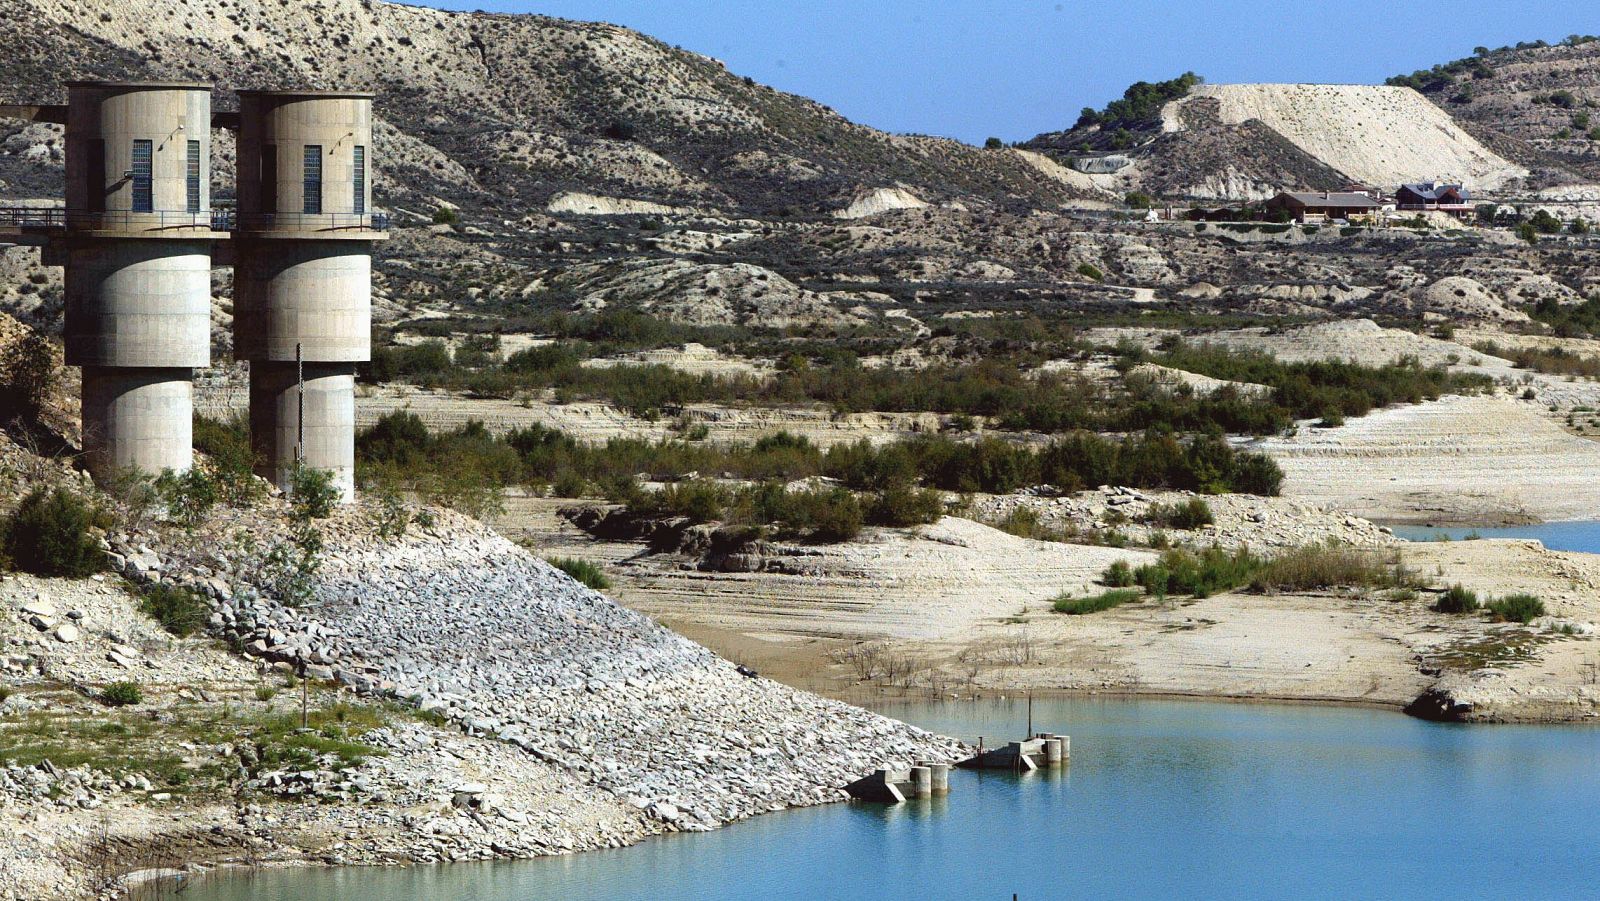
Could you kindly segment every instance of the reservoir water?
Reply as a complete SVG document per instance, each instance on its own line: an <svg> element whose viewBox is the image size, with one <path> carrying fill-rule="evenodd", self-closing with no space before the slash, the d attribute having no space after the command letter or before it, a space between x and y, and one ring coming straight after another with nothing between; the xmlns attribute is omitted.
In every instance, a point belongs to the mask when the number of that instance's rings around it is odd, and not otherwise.
<svg viewBox="0 0 1600 901"><path fill-rule="evenodd" d="M1535 538L1551 550L1600 553L1600 522L1588 521L1574 521L1500 527L1459 527L1393 526L1395 536L1409 541L1462 540L1473 537L1488 538Z"/></svg>
<svg viewBox="0 0 1600 901"><path fill-rule="evenodd" d="M1071 735L1073 759L1066 772L1030 774L952 772L949 798L890 807L850 803L766 815L710 833L663 836L626 849L528 861L397 868L305 869L221 878L185 892L190 901L534 901L538 899L963 899L1152 898L1595 898L1600 889L1600 729L1586 727L1466 726L1427 723L1386 711L1351 708L1083 698L1035 699L1034 729ZM1027 725L1023 701L876 704L884 713L969 740L1020 737Z"/></svg>

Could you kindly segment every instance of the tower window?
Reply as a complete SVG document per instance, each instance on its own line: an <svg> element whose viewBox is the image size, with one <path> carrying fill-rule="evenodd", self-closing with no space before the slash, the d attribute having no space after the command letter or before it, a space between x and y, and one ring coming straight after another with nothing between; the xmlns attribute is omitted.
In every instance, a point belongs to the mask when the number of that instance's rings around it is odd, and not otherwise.
<svg viewBox="0 0 1600 901"><path fill-rule="evenodd" d="M366 187L366 172L365 147L357 144L353 149L353 212L359 215L365 213L366 205L365 199Z"/></svg>
<svg viewBox="0 0 1600 901"><path fill-rule="evenodd" d="M187 144L186 171L186 194L187 212L196 213L201 210L201 143L196 140L189 140Z"/></svg>
<svg viewBox="0 0 1600 901"><path fill-rule="evenodd" d="M153 212L153 179L152 175L153 155L153 142L149 140L134 140L132 147L131 211L136 212Z"/></svg>
<svg viewBox="0 0 1600 901"><path fill-rule="evenodd" d="M307 214L320 214L322 210L322 147L318 145L305 145L303 159L303 212Z"/></svg>

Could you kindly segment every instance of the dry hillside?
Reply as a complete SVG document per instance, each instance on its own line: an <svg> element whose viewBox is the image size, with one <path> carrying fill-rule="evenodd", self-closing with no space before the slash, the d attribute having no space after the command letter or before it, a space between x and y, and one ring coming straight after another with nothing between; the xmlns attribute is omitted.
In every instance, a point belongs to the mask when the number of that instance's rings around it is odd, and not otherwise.
<svg viewBox="0 0 1600 901"><path fill-rule="evenodd" d="M377 90L380 132L387 145L389 201L401 205L447 202L520 214L542 208L557 194L573 191L742 213L814 214L845 208L873 189L899 186L928 202L958 197L1052 205L1088 192L1047 176L1015 154L986 152L954 141L890 135L848 122L823 105L742 79L717 62L620 27L524 15L456 13L370 0L151 0L134 15L119 0L2 0L0 11L6 93L17 99L60 99L60 80L75 77L194 77L219 84L218 108L231 106L230 88L274 86L342 86ZM13 123L0 132L0 178L8 194L48 194L59 179L60 155Z"/></svg>

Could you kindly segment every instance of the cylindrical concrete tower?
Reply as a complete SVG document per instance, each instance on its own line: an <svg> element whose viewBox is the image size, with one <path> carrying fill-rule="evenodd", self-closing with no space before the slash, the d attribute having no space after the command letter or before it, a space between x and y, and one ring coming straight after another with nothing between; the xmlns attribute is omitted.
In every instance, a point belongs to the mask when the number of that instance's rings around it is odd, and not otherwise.
<svg viewBox="0 0 1600 901"><path fill-rule="evenodd" d="M66 133L67 200L64 235L59 239L65 262L66 363L83 367L82 414L84 445L90 470L103 478L133 467L153 475L165 469L186 470L192 463L192 369L209 365L209 329L211 242L226 235L213 232L209 199L210 85L190 83L69 82Z"/></svg>
<svg viewBox="0 0 1600 901"><path fill-rule="evenodd" d="M347 500L354 496L354 365L370 359L372 243L386 238L384 218L371 210L371 94L315 91L241 92L238 152L234 333L236 357L250 361L250 415L252 442L262 463L262 475L287 488L296 464L332 471Z"/></svg>

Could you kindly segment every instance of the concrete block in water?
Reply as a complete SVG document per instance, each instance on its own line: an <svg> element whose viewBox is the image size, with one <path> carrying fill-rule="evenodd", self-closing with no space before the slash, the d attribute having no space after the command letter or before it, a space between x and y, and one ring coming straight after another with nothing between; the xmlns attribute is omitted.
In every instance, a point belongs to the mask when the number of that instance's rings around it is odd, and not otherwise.
<svg viewBox="0 0 1600 901"><path fill-rule="evenodd" d="M933 785L931 768L927 766L915 766L910 769L913 796L919 798L931 797L933 793Z"/></svg>
<svg viewBox="0 0 1600 901"><path fill-rule="evenodd" d="M901 803L907 799L900 786L910 782L910 774L904 770L879 769L870 775L849 784L844 789L852 798L865 801L885 803Z"/></svg>

